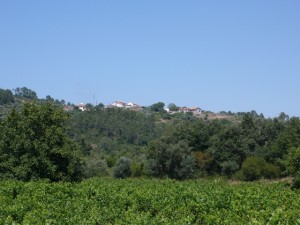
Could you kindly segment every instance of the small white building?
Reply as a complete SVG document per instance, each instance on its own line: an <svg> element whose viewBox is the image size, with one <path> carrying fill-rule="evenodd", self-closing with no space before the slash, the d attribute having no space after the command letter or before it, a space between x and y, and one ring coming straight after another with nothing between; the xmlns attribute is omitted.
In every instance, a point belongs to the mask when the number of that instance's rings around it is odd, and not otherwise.
<svg viewBox="0 0 300 225"><path fill-rule="evenodd" d="M165 107L164 110L168 113L170 113L170 109L167 107Z"/></svg>
<svg viewBox="0 0 300 225"><path fill-rule="evenodd" d="M195 115L198 115L202 113L202 110L198 107L180 107L178 111L181 112L185 113L190 112L191 112Z"/></svg>
<svg viewBox="0 0 300 225"><path fill-rule="evenodd" d="M131 102L130 102L126 104L125 107L126 108L141 108L141 106L135 103Z"/></svg>
<svg viewBox="0 0 300 225"><path fill-rule="evenodd" d="M117 101L113 102L110 106L110 107L114 107L123 108L126 106L126 103L122 101Z"/></svg>
<svg viewBox="0 0 300 225"><path fill-rule="evenodd" d="M192 112L195 114L201 114L202 112L202 110L198 107L191 107L190 110Z"/></svg>
<svg viewBox="0 0 300 225"><path fill-rule="evenodd" d="M143 107L133 102L129 102L127 103L123 101L116 101L111 104L106 107L109 108L121 108L134 109L137 110L135 109L140 109Z"/></svg>
<svg viewBox="0 0 300 225"><path fill-rule="evenodd" d="M81 103L76 106L80 109L78 110L85 111L86 111L86 105L83 103Z"/></svg>

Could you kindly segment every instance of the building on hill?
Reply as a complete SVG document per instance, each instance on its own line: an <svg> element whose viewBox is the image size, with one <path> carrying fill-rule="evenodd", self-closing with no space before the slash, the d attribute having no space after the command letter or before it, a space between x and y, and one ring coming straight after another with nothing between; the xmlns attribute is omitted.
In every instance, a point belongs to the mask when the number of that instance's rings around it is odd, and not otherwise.
<svg viewBox="0 0 300 225"><path fill-rule="evenodd" d="M202 109L198 107L189 107L183 106L185 107L178 107L178 110L174 111L171 110L167 107L164 108L165 111L170 114L181 113L186 113L190 112L193 113L194 117L195 116L202 114Z"/></svg>
<svg viewBox="0 0 300 225"><path fill-rule="evenodd" d="M126 108L143 108L141 106L135 103L131 102L130 102L126 104L125 107Z"/></svg>
<svg viewBox="0 0 300 225"><path fill-rule="evenodd" d="M81 103L77 105L78 109L82 111L86 111L86 105L83 103Z"/></svg>
<svg viewBox="0 0 300 225"><path fill-rule="evenodd" d="M187 107L183 106L185 107L180 107L178 111L181 112L185 113L190 112L191 112L195 115L198 115L202 113L202 110L198 107Z"/></svg>
<svg viewBox="0 0 300 225"><path fill-rule="evenodd" d="M125 108L126 104L124 101L116 101L111 104L107 106L107 108L111 108L115 107L120 108Z"/></svg>
<svg viewBox="0 0 300 225"><path fill-rule="evenodd" d="M136 110L144 108L143 107L133 102L129 102L127 103L123 101L116 101L111 104L106 107L109 108L123 108Z"/></svg>

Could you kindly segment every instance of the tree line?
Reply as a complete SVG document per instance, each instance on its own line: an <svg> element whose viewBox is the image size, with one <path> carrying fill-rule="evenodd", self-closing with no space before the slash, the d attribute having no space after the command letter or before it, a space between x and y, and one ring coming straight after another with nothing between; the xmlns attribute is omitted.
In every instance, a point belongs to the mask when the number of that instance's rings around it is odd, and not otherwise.
<svg viewBox="0 0 300 225"><path fill-rule="evenodd" d="M161 103L155 104L146 112L139 112L123 109L109 109L103 110L103 107L85 112L75 111L68 113L64 112L61 106L52 101L43 101L23 105L22 109L14 109L4 118L0 119L0 178L26 180L41 179L77 181L83 179L98 176L113 176L118 178L148 176L153 177L177 179L181 180L216 175L221 175L237 179L250 181L262 178L277 178L291 175L295 177L295 184L299 185L300 177L300 121L297 117L290 118L282 112L277 118L266 118L253 112L245 113L240 113L235 121L223 119L209 120L205 118L201 119L185 114L174 115L166 120L161 120L166 116ZM12 94L7 91L8 97Z"/></svg>

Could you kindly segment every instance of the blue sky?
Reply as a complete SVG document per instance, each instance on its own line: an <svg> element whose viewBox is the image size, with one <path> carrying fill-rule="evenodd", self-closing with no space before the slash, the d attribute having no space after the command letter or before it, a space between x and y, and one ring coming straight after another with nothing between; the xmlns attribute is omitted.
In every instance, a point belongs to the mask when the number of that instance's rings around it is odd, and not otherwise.
<svg viewBox="0 0 300 225"><path fill-rule="evenodd" d="M41 99L47 95L75 103L96 101L108 104L115 100L133 101L143 105L148 105L162 100L167 104L173 102L178 105L199 106L205 110L218 111L249 111L254 110L267 116L276 116L283 111L292 116L300 116L300 12L300 0L286 0L220 1L179 1L175 0L123 1L91 0L87 1L65 0L40 1L2 0L0 4L0 88L10 89L25 86L36 91Z"/></svg>

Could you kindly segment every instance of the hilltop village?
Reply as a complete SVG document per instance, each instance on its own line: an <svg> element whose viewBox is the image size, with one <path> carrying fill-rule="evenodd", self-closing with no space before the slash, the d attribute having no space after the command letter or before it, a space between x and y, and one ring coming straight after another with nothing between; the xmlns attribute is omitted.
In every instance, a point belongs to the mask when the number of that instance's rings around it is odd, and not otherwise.
<svg viewBox="0 0 300 225"><path fill-rule="evenodd" d="M155 104L163 104L163 107L164 111L170 114L179 113L191 113L195 116L202 114L202 109L199 107L188 107L184 106L182 107L178 107L174 104L170 104L168 107L164 106L164 105L165 104L160 102ZM121 108L139 111L147 110L148 107L139 105L139 104L133 102L129 102L127 103L121 100L118 100L106 106L102 105L101 109L110 108ZM72 111L76 109L82 111L89 111L92 105L90 104L78 103L80 104L74 105L76 106L66 105L64 106L64 110L67 111Z"/></svg>

